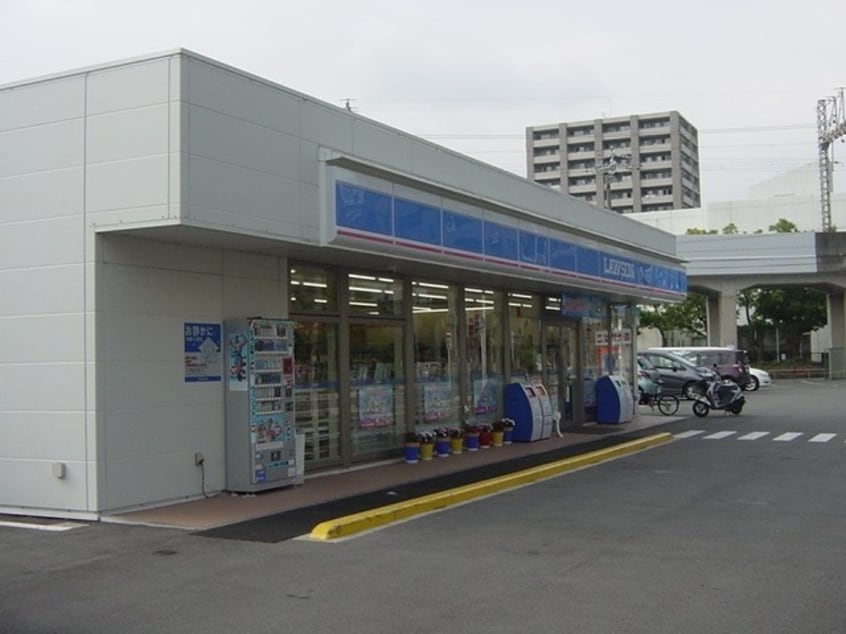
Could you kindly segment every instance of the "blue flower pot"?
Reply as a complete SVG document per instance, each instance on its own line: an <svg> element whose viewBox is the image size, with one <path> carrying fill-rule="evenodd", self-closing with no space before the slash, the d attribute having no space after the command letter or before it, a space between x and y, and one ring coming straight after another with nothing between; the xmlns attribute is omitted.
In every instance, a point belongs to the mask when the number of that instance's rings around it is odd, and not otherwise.
<svg viewBox="0 0 846 634"><path fill-rule="evenodd" d="M469 433L465 435L465 448L469 451L475 451L479 449L479 434L475 433Z"/></svg>
<svg viewBox="0 0 846 634"><path fill-rule="evenodd" d="M419 444L406 444L404 447L404 455L406 463L417 463L419 459Z"/></svg>
<svg viewBox="0 0 846 634"><path fill-rule="evenodd" d="M450 452L449 439L447 438L437 438L435 444L435 452L438 457L448 457Z"/></svg>

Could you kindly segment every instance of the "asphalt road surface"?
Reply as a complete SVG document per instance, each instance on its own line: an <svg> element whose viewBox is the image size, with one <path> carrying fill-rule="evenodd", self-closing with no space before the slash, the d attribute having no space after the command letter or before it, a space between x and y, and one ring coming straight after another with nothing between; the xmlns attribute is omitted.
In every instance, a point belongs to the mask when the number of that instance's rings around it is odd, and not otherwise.
<svg viewBox="0 0 846 634"><path fill-rule="evenodd" d="M0 526L0 632L42 634L275 632L394 632L763 633L846 633L846 610L842 597L846 582L846 382L782 381L747 396L747 407L739 418L719 413L697 420L684 403L679 413L689 416L655 429L675 433L676 439L659 447L339 542L326 543L295 539L271 544L205 537L178 530L93 523L59 533Z"/></svg>

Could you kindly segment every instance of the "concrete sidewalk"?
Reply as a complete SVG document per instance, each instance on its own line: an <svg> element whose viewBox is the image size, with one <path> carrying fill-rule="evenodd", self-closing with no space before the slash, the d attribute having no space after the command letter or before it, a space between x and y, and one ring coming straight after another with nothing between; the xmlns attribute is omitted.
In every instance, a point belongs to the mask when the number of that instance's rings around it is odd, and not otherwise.
<svg viewBox="0 0 846 634"><path fill-rule="evenodd" d="M188 530L206 530L349 499L376 492L433 480L455 481L456 474L465 474L470 478L478 468L500 465L507 469L506 463L532 456L545 456L542 460L552 461L560 458L562 449L593 444L598 438L612 438L650 429L679 420L686 416L665 417L641 406L638 416L632 422L616 425L589 424L580 428L565 430L562 438L557 436L531 443L515 443L510 445L409 464L399 459L352 468L307 475L303 485L254 494L233 494L222 492L212 496L159 507L103 516L101 521L178 528Z"/></svg>

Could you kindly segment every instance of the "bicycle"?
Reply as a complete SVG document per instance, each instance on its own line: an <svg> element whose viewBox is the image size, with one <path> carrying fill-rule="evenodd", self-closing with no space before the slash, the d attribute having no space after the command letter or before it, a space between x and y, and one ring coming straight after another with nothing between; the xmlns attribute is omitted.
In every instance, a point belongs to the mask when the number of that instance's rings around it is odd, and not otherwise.
<svg viewBox="0 0 846 634"><path fill-rule="evenodd" d="M664 394L659 389L655 394L647 394L641 391L639 403L650 407L653 412L657 406L660 413L667 416L675 415L678 410L680 402L677 396L673 394Z"/></svg>

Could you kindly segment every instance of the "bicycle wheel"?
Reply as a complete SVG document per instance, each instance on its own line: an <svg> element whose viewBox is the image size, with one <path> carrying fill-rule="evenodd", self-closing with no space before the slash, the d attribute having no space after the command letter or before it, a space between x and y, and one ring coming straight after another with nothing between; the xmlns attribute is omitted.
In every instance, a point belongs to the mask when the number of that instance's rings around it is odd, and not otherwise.
<svg viewBox="0 0 846 634"><path fill-rule="evenodd" d="M665 415L673 415L679 410L679 400L675 395L671 395L660 395L657 400L657 405L660 412Z"/></svg>

